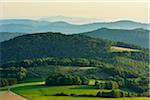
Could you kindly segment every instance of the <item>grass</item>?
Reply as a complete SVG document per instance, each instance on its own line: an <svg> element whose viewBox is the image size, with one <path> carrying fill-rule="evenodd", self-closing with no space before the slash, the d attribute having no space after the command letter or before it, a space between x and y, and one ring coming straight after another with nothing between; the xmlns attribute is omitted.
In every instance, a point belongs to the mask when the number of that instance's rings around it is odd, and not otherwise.
<svg viewBox="0 0 150 100"><path fill-rule="evenodd" d="M101 91L97 89L95 89L91 86L80 85L80 86L75 85L69 86L46 86L45 87L44 82L32 82L30 83L23 83L14 85L1 88L0 89L0 90L4 90L5 88L5 90L9 88L11 88L12 91L18 94L28 98L30 100L111 100L109 99L114 100L149 100L149 98L145 97L139 97L131 99L132 98L104 98L88 97L79 97L63 96L51 96L57 93L61 93L62 92L68 94L90 94L97 95L95 94L99 91ZM111 91L109 90L101 90L102 91ZM93 82L93 80L90 81Z"/></svg>
<svg viewBox="0 0 150 100"><path fill-rule="evenodd" d="M10 88L15 88L25 86L30 86L35 85L44 84L44 82L31 82L29 83L22 83L9 86L3 87L0 88L0 91L7 91L9 87Z"/></svg>
<svg viewBox="0 0 150 100"><path fill-rule="evenodd" d="M149 98L144 97L130 98L103 98L89 97L73 97L61 96L57 97L59 96L46 96L48 97L44 96L35 96L32 98L29 99L32 100L149 100Z"/></svg>
<svg viewBox="0 0 150 100"><path fill-rule="evenodd" d="M29 78L31 77L28 78L24 80L19 82L20 83L27 83L38 82L42 82L46 79L42 78Z"/></svg>
<svg viewBox="0 0 150 100"><path fill-rule="evenodd" d="M139 52L140 50L128 48L120 47L112 46L111 48L111 52L119 52L128 51L135 52Z"/></svg>
<svg viewBox="0 0 150 100"><path fill-rule="evenodd" d="M9 91L0 91L0 94L7 93Z"/></svg>
<svg viewBox="0 0 150 100"><path fill-rule="evenodd" d="M48 86L40 85L37 85L33 86L27 86L15 88L12 90L19 94L28 95L31 93L35 95L35 96L40 95L54 95L58 93L62 93L62 92L66 94L77 94L75 95L84 94L91 94L96 95L96 93L100 90L96 89L95 89L91 86L81 86L83 85L79 86ZM101 90L104 91L111 91L109 90Z"/></svg>
<svg viewBox="0 0 150 100"><path fill-rule="evenodd" d="M51 96L57 93L61 93L62 92L66 94L90 94L97 95L95 94L99 91L101 91L97 89L95 89L91 86L86 86L82 85L78 86L75 85L71 86L46 86L42 83L30 83L30 85L28 84L24 84L27 86L21 86L13 88L12 89L14 92L18 94L26 97L30 99L31 100L110 100L110 98L104 98L88 97L79 97L63 96ZM149 100L149 98L143 97L140 97L132 99L130 98L111 98L111 100ZM102 91L111 91L109 90L101 90ZM49 96L46 96L47 95Z"/></svg>

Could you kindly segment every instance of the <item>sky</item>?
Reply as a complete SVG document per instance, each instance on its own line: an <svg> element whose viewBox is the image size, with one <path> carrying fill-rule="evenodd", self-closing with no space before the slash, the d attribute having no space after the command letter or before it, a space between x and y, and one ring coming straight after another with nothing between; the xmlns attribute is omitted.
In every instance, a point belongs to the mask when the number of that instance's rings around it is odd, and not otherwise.
<svg viewBox="0 0 150 100"><path fill-rule="evenodd" d="M0 19L23 18L39 18L51 16L59 16L76 17L95 18L105 20L118 20L122 19L131 20L142 22L148 22L148 0L81 0L75 0L77 1L71 0L67 1L65 0L61 0L61 2L57 0L53 1L41 0L43 1L37 0L22 0L24 1L18 0L9 0L5 1L1 0L0 3Z"/></svg>

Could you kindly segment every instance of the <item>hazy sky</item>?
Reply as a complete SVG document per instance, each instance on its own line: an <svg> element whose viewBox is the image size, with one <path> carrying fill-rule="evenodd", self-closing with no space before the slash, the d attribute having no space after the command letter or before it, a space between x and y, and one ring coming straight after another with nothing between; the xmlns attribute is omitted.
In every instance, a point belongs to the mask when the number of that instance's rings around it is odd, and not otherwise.
<svg viewBox="0 0 150 100"><path fill-rule="evenodd" d="M51 16L56 16L61 15L71 17L82 17L95 18L107 20L127 19L145 22L148 20L148 4L147 0L121 0L116 2L116 0L105 0L97 2L98 1L93 2L89 0L88 1L90 2L73 2L73 0L69 1L71 2L65 2L67 1L61 2L37 2L26 2L0 2L0 18L37 18Z"/></svg>

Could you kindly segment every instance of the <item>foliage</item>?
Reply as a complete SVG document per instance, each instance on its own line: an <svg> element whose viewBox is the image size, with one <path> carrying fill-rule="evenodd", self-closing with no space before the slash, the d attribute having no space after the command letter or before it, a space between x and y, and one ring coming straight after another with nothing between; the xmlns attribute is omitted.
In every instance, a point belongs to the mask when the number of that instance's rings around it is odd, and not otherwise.
<svg viewBox="0 0 150 100"><path fill-rule="evenodd" d="M95 87L98 89L118 89L119 87L118 83L114 81L95 81Z"/></svg>
<svg viewBox="0 0 150 100"><path fill-rule="evenodd" d="M148 91L149 87L148 85L148 81L147 79L147 83L145 79L138 78L140 79L126 79L125 82L125 86L137 92L138 93L143 93L147 91Z"/></svg>
<svg viewBox="0 0 150 100"><path fill-rule="evenodd" d="M96 96L101 97L114 98L125 97L129 95L126 93L126 92L118 90L113 90L109 92L99 91Z"/></svg>
<svg viewBox="0 0 150 100"><path fill-rule="evenodd" d="M2 87L15 84L17 83L17 79L15 78L1 78L0 81L0 87Z"/></svg>
<svg viewBox="0 0 150 100"><path fill-rule="evenodd" d="M0 73L1 80L0 78L0 86L2 87L15 84L19 82L17 81L21 81L25 79L27 74L27 70L26 69L22 67L18 68L12 67L8 67L10 68L1 68L0 71L1 75Z"/></svg>
<svg viewBox="0 0 150 100"><path fill-rule="evenodd" d="M46 57L44 58L28 59L18 62L9 62L1 65L1 67L21 67L19 66L28 67L33 67L44 66L51 65L60 66L58 65L63 66L77 66L84 67L89 66L94 67L103 66L103 63L99 60L101 59L94 59L82 58L78 58L62 57Z"/></svg>
<svg viewBox="0 0 150 100"><path fill-rule="evenodd" d="M55 85L53 86L58 85L79 85L83 83L80 77L76 75L67 74L63 75L65 74L55 74L51 75L47 78L45 84L46 82L46 85L51 86Z"/></svg>
<svg viewBox="0 0 150 100"><path fill-rule="evenodd" d="M27 78L33 78L33 77L45 79L46 78L47 85L80 85L78 84L89 85L89 79L101 80L105 80L105 82L95 83L96 87L100 89L126 89L130 91L133 91L139 95L147 95L148 86L149 64L149 50L145 49L139 47L124 43L117 43L105 40L103 40L81 35L65 35L58 33L43 33L39 34L34 34L17 37L11 40L0 43L2 50L1 54L2 54L2 63L0 70L2 79L4 77L3 83L7 85L8 84L5 79L10 78L15 78L19 81L23 81ZM120 46L125 47L135 48L139 50L139 52L126 51L122 52L109 52L112 45ZM91 67L91 69L82 69L79 67ZM114 91L114 94L118 95L118 92Z"/></svg>
<svg viewBox="0 0 150 100"><path fill-rule="evenodd" d="M54 57L77 57L92 58L101 57L108 51L110 47L110 43L107 41L101 39L97 39L82 35L66 35L59 33L52 33L50 32L48 33L30 34L17 37L11 40L2 42L0 43L1 49L2 64L3 63L5 63L9 61L20 61L26 59L37 58L53 56Z"/></svg>

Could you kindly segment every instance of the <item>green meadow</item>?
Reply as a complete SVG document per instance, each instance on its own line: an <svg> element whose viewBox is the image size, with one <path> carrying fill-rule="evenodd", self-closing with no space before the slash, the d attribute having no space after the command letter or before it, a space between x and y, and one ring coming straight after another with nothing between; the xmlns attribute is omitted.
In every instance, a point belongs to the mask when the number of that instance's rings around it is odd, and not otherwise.
<svg viewBox="0 0 150 100"><path fill-rule="evenodd" d="M81 85L63 86L46 86L45 87L44 82L32 82L30 83L24 83L18 84L3 88L0 89L1 90L5 89L5 90L9 88L14 92L29 99L30 100L111 100L109 99L114 100L148 100L150 99L146 97L142 97L126 98L106 98L90 97L82 97L66 96L52 96L57 93L63 93L61 92L68 94L90 94L97 95L95 94L99 91L104 91L106 92L111 90L103 90L95 89L91 86Z"/></svg>

